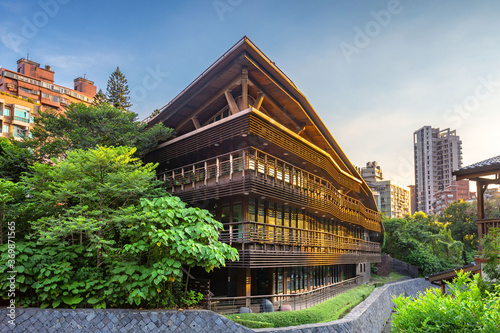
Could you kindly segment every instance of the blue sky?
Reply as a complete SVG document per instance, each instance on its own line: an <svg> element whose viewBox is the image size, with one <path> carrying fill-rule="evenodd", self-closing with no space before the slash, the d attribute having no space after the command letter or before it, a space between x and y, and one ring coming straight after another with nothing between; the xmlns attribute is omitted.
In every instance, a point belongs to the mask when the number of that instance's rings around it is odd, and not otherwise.
<svg viewBox="0 0 500 333"><path fill-rule="evenodd" d="M132 93L133 110L142 118L166 104L214 61L245 34L284 71L305 95L353 163L362 167L367 161L378 160L386 177L406 185L413 183L412 133L424 125L456 129L463 142L463 161L465 165L500 154L500 2L496 0L486 1L361 0L357 1L264 1L260 0L112 1L42 0L38 1L0 0L2 19L0 26L0 66L15 70L17 60L29 52L31 60L52 66L57 84L72 87L73 79L84 74L104 91L109 76L118 65L126 76Z"/></svg>

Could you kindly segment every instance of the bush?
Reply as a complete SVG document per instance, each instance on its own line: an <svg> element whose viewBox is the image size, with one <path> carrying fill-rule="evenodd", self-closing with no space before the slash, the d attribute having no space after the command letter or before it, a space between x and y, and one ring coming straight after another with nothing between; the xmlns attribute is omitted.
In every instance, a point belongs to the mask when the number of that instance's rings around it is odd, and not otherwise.
<svg viewBox="0 0 500 333"><path fill-rule="evenodd" d="M400 296L394 299L396 306L396 312L392 318L392 332L500 332L500 302L499 293L500 289L497 285L495 292L488 292L481 287L482 281L479 275L470 278L467 273L459 273L453 283L448 283L450 290L450 295L441 295L440 289L428 289L425 294L419 293L416 298Z"/></svg>

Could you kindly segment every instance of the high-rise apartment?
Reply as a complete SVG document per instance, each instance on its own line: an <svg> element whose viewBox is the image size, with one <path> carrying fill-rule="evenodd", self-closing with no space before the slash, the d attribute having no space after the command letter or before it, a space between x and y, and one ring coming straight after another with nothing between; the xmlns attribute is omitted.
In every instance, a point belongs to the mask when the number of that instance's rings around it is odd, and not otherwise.
<svg viewBox="0 0 500 333"><path fill-rule="evenodd" d="M368 184L375 198L380 212L387 218L402 218L409 214L410 214L410 192L408 187L399 185L390 180L384 180L382 170L376 161L371 162L367 162L365 167L358 169L362 177Z"/></svg>
<svg viewBox="0 0 500 333"><path fill-rule="evenodd" d="M456 134L456 130L433 128L430 126L425 126L414 132L414 148L415 170L415 187L416 205L417 211L422 211L426 213L434 213L433 204L434 196L436 192L445 190L445 188L451 185L453 180L452 172L462 166L462 148L460 138Z"/></svg>

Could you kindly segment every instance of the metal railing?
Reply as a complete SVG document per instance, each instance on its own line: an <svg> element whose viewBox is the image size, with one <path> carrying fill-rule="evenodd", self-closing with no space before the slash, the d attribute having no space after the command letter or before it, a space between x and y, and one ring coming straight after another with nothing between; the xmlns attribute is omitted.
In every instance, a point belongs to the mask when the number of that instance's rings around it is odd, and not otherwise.
<svg viewBox="0 0 500 333"><path fill-rule="evenodd" d="M352 278L325 286L310 291L288 294L260 295L254 296L224 297L212 297L210 300L209 309L212 311L225 314L238 313L241 307L245 307L249 308L254 312L261 312L263 304L266 300L271 302L274 311L279 311L283 305L289 305L293 311L307 308L325 301L342 293L358 284L359 276Z"/></svg>

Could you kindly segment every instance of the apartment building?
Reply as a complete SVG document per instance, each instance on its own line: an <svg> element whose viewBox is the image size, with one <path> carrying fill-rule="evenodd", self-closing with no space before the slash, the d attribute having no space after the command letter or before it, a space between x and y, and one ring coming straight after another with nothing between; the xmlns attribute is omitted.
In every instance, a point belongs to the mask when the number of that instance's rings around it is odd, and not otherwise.
<svg viewBox="0 0 500 333"><path fill-rule="evenodd" d="M455 202L460 200L467 201L476 199L475 192L470 192L469 187L469 180L467 179L457 181L452 179L451 185L447 186L444 190L436 192L434 195L433 206L433 212L436 214L442 214L444 210L450 203Z"/></svg>
<svg viewBox="0 0 500 333"><path fill-rule="evenodd" d="M41 67L39 63L23 58L17 61L17 70L13 71L5 68L0 68L1 73L0 82L0 112L3 114L0 117L2 132L1 136L18 138L24 135L28 135L30 128L33 124L33 120L41 110L52 109L60 112L64 112L65 107L72 103L82 103L87 105L91 104L96 93L96 87L93 82L85 78L79 77L74 80L74 89L61 86L54 83L54 72L49 65Z"/></svg>
<svg viewBox="0 0 500 333"><path fill-rule="evenodd" d="M410 214L410 192L408 187L397 184L393 181L389 180L384 180L382 170L376 161L371 162L367 162L365 167L360 168L360 173L362 177L368 184L374 195L380 212L387 218L402 218L409 214Z"/></svg>
<svg viewBox="0 0 500 333"><path fill-rule="evenodd" d="M433 208L434 196L437 192L446 190L444 189L451 185L454 178L452 175L453 170L459 169L462 165L462 148L460 139L455 130L434 128L430 126L425 126L414 132L415 187L416 209L427 213L435 213Z"/></svg>

